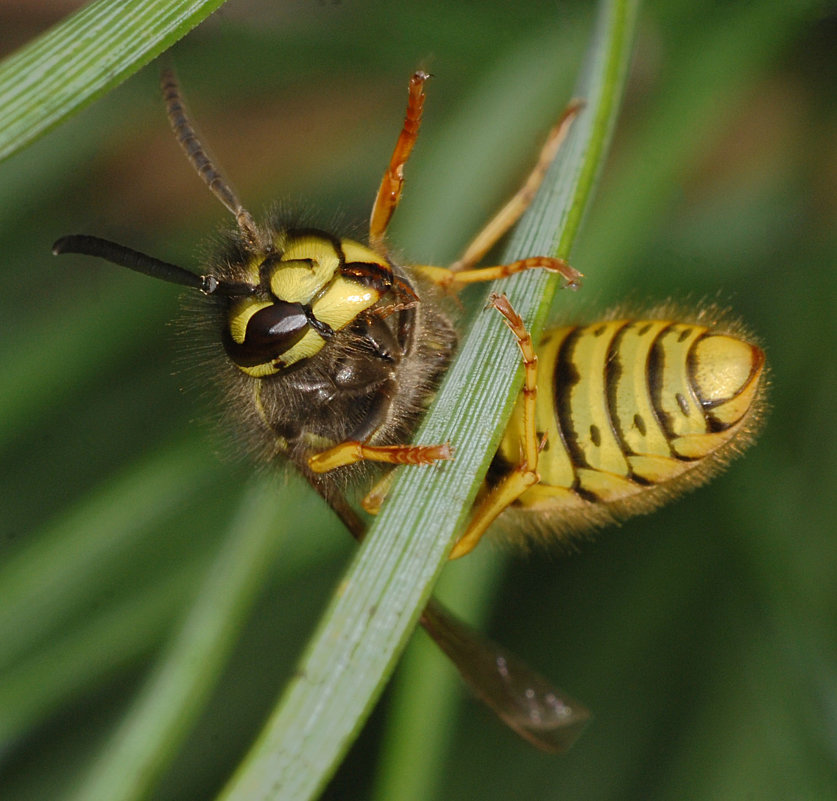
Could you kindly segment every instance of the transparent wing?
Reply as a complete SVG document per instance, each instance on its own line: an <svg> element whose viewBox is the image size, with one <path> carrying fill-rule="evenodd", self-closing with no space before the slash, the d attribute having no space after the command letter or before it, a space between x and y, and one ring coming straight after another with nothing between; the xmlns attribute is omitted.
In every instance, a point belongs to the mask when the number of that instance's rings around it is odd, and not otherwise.
<svg viewBox="0 0 837 801"><path fill-rule="evenodd" d="M555 688L546 678L534 671L519 658L458 620L435 600L431 600L424 612L421 621L426 631L451 660L474 693L512 729L541 750L557 753L565 751L573 744L590 718L590 712L581 704Z"/></svg>

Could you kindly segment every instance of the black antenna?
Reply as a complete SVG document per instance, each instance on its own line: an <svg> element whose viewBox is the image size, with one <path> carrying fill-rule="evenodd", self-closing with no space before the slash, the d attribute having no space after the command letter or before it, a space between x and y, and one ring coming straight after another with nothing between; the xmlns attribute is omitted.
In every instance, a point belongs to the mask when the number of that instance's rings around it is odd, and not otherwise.
<svg viewBox="0 0 837 801"><path fill-rule="evenodd" d="M232 187L216 167L198 136L181 94L178 82L172 69L164 69L161 74L161 86L171 127L178 141L195 170L212 192L235 217L239 229L251 247L257 250L264 249L264 239L252 215L245 209Z"/></svg>
<svg viewBox="0 0 837 801"><path fill-rule="evenodd" d="M97 257L146 275L171 283L197 289L206 294L216 294L228 296L249 295L254 293L255 287L248 284L223 282L210 275L202 276L177 266L111 241L88 235L70 235L61 238L54 243L52 250L54 255L72 253Z"/></svg>

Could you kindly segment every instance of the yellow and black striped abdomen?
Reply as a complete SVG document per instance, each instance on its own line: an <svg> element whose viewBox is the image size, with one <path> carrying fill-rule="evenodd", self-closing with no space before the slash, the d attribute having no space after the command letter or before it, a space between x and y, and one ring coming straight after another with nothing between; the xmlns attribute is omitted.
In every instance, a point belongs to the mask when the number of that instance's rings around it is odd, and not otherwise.
<svg viewBox="0 0 837 801"><path fill-rule="evenodd" d="M663 320L621 320L553 329L538 348L539 362L536 426L545 443L539 462L540 482L521 496L516 507L541 513L549 530L559 535L649 511L682 490L701 483L747 441L753 430L764 370L764 352L739 337L699 325ZM498 452L499 460L513 466L520 460L523 405L520 401Z"/></svg>

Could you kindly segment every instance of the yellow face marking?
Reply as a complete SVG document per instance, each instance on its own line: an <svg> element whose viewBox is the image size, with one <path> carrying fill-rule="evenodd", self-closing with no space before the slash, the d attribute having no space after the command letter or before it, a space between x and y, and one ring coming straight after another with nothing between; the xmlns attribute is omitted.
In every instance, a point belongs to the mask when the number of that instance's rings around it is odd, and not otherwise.
<svg viewBox="0 0 837 801"><path fill-rule="evenodd" d="M374 305L380 298L380 294L371 287L366 287L355 281L342 277L336 279L325 293L313 304L312 309L317 319L329 325L335 330L340 330L353 321L362 312Z"/></svg>
<svg viewBox="0 0 837 801"><path fill-rule="evenodd" d="M256 300L252 298L242 298L231 303L228 318L228 328L233 341L241 345L245 340L247 324L254 314L260 310L272 305L271 301L265 300Z"/></svg>
<svg viewBox="0 0 837 801"><path fill-rule="evenodd" d="M249 375L258 378L263 378L276 374L289 365L314 355L321 350L326 342L314 330L308 330L299 342L289 349L279 358L259 364L250 366L244 365L237 365L240 370Z"/></svg>
<svg viewBox="0 0 837 801"><path fill-rule="evenodd" d="M287 302L308 304L323 287L331 281L340 266L339 256L332 242L325 238L313 235L290 238L280 260L272 266L270 281L271 292L278 298Z"/></svg>
<svg viewBox="0 0 837 801"><path fill-rule="evenodd" d="M265 409L262 399L262 394L263 382L252 382L253 403L259 417L265 426L270 429L273 436L274 452L286 452L288 448L288 441L283 437L274 432L271 427L270 418Z"/></svg>
<svg viewBox="0 0 837 801"><path fill-rule="evenodd" d="M277 360L278 368L290 365L296 362L314 355L321 350L325 343L323 339L316 331L309 329L302 338L301 340L283 354L280 360Z"/></svg>
<svg viewBox="0 0 837 801"><path fill-rule="evenodd" d="M263 378L277 373L282 368L277 366L272 362L267 362L262 364L251 366L236 365L238 369L246 374L255 378Z"/></svg>
<svg viewBox="0 0 837 801"><path fill-rule="evenodd" d="M315 317L336 331L343 329L357 318L359 314L375 305L381 298L380 291L348 276L340 275L341 251L347 263L376 264L387 274L391 271L390 265L367 247L351 240L340 240L338 245L328 237L311 234L292 236L283 233L276 236L274 244L281 257L267 260L264 269L269 270L268 279L271 293L280 300L290 303L309 304ZM290 365L315 355L324 347L325 339L313 329L306 332L300 341L283 353L280 358L252 366L239 366L242 371L256 378L273 375ZM248 323L254 314L271 305L271 301L243 297L231 303L228 321L231 338L238 344L244 344ZM260 283L259 273L261 261L254 259L247 267L247 281L256 284Z"/></svg>
<svg viewBox="0 0 837 801"><path fill-rule="evenodd" d="M363 263L373 263L388 267L388 264L376 253L368 247L358 242L348 239L341 239L340 243L344 254L346 263L358 262Z"/></svg>

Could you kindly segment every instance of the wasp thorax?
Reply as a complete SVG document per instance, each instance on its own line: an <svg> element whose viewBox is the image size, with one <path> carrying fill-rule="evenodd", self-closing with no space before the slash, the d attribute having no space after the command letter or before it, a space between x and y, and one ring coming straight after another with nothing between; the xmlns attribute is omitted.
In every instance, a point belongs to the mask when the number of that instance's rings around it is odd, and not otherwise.
<svg viewBox="0 0 837 801"><path fill-rule="evenodd" d="M318 231L280 231L274 239L274 250L265 256L253 259L245 266L243 280L256 288L253 295L232 299L229 304L225 345L228 355L241 370L254 377L266 377L318 353L335 333L347 327L378 302L393 285L392 268L385 259L364 245L348 239L340 239Z"/></svg>

